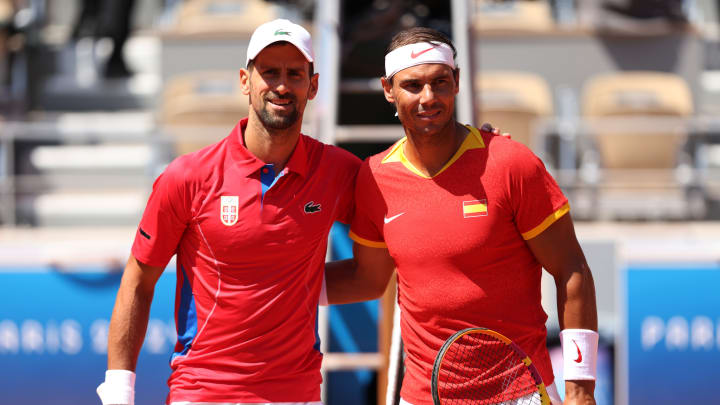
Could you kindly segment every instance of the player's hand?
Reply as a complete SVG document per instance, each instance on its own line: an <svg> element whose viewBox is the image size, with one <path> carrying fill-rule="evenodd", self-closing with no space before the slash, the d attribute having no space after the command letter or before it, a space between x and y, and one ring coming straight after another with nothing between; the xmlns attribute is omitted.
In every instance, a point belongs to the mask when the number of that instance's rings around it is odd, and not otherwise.
<svg viewBox="0 0 720 405"><path fill-rule="evenodd" d="M511 138L510 134L506 132L501 132L499 128L495 128L489 123L484 123L481 127L482 131L491 133L497 136L501 136L509 138Z"/></svg>
<svg viewBox="0 0 720 405"><path fill-rule="evenodd" d="M586 381L565 381L565 399L562 405L595 405L596 403L594 397L595 381L590 380Z"/></svg>

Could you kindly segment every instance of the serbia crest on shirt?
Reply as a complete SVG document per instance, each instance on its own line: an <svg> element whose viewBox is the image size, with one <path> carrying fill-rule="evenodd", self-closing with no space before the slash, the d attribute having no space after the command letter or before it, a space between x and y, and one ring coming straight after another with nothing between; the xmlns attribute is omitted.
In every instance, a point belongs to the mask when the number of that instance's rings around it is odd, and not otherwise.
<svg viewBox="0 0 720 405"><path fill-rule="evenodd" d="M231 226L235 224L238 220L239 196L221 196L221 200L220 217L222 223L227 226Z"/></svg>

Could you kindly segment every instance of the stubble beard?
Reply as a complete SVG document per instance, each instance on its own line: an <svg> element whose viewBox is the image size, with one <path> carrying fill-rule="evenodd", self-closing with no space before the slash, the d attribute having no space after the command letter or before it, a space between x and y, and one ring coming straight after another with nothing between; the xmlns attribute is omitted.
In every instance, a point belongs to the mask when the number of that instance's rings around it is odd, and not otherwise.
<svg viewBox="0 0 720 405"><path fill-rule="evenodd" d="M269 129L280 130L284 130L289 128L296 124L299 118L299 112L296 106L297 104L297 99L291 96L286 96L283 98L291 98L291 101L294 103L292 111L288 112L286 115L282 115L270 112L267 107L270 102L269 98L264 98L262 106L259 110L255 110L258 117L264 126ZM250 100L251 106L252 104L252 100Z"/></svg>

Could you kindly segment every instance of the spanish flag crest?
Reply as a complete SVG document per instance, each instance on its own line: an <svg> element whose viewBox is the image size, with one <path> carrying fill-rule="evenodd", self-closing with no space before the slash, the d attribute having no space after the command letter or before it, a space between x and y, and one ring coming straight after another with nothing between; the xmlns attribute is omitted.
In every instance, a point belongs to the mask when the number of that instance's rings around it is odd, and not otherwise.
<svg viewBox="0 0 720 405"><path fill-rule="evenodd" d="M463 217L466 218L478 217L483 216L487 216L488 214L487 199L483 199L481 200L477 200L463 201Z"/></svg>

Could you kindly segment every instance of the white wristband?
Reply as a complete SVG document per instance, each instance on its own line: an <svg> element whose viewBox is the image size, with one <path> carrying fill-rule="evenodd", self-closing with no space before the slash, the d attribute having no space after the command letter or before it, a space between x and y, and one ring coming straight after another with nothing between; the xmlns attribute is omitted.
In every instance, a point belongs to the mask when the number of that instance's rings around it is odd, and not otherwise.
<svg viewBox="0 0 720 405"><path fill-rule="evenodd" d="M134 388L136 376L134 372L127 370L107 370L105 376L105 381L97 387L97 392L101 400L103 405L134 405Z"/></svg>
<svg viewBox="0 0 720 405"><path fill-rule="evenodd" d="M319 298L319 305L322 306L327 306L329 305L328 301L326 283L325 273L323 273L323 277L322 286Z"/></svg>
<svg viewBox="0 0 720 405"><path fill-rule="evenodd" d="M585 329L565 329L560 332L560 336L563 353L563 376L564 380L596 380L597 354L598 342L599 336L597 332Z"/></svg>

